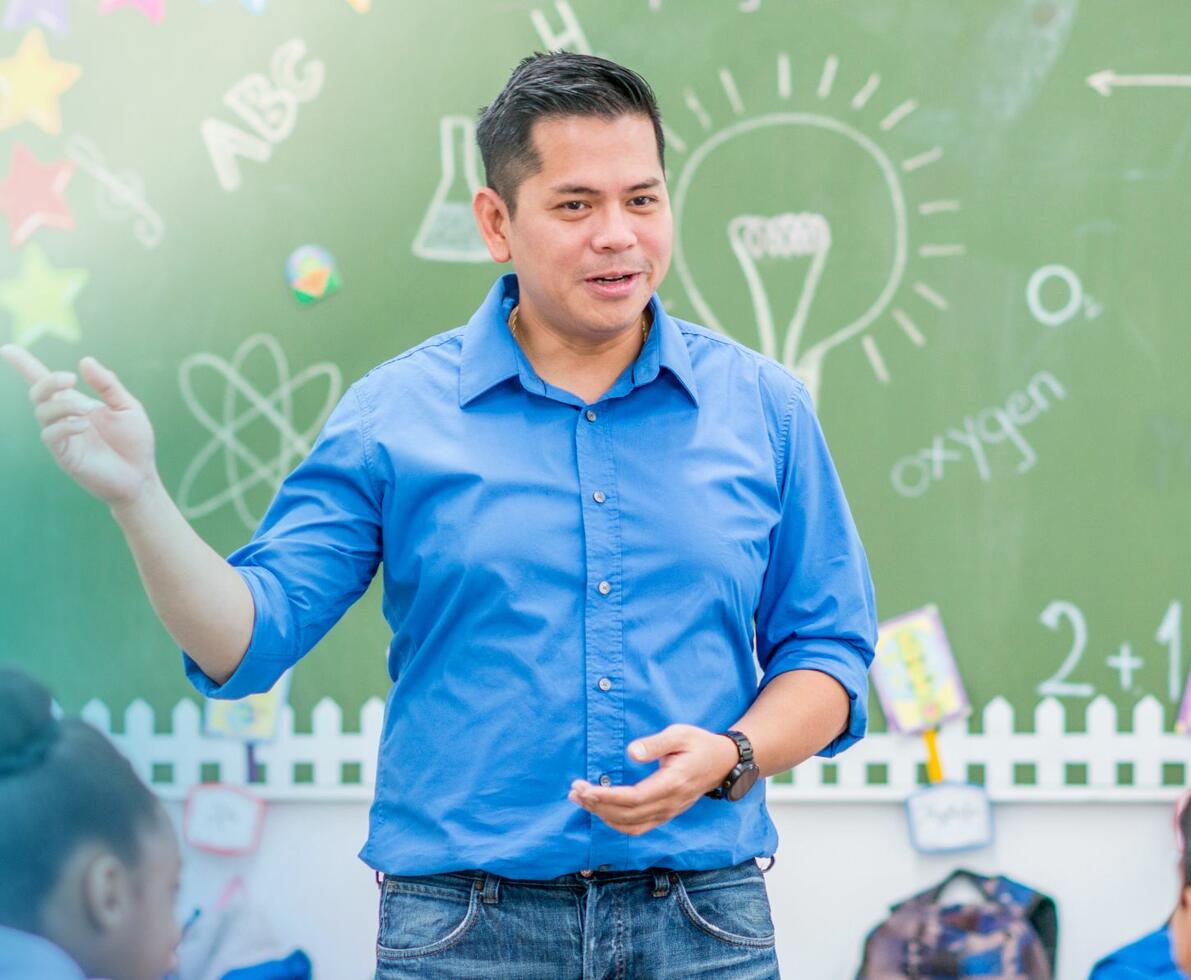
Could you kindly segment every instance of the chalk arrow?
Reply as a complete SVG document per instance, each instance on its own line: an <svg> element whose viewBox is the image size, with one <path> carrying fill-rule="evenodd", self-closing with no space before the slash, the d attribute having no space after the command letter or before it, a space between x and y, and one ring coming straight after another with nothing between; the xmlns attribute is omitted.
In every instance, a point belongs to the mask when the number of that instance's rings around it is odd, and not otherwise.
<svg viewBox="0 0 1191 980"><path fill-rule="evenodd" d="M1088 76L1086 80L1088 85L1105 97L1111 96L1112 87L1191 87L1191 75L1120 75L1109 68Z"/></svg>

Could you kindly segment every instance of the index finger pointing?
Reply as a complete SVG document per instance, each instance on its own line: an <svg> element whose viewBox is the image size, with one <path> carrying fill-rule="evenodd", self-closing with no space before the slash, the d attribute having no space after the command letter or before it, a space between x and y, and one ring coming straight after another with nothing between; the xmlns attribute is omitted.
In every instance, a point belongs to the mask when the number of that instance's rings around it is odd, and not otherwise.
<svg viewBox="0 0 1191 980"><path fill-rule="evenodd" d="M50 373L49 369L28 351L14 344L7 344L0 347L0 355L19 372L30 386L47 377Z"/></svg>
<svg viewBox="0 0 1191 980"><path fill-rule="evenodd" d="M83 378L100 396L107 405L114 409L125 409L134 405L136 401L119 380L114 372L104 366L95 358L88 356L81 360L79 366Z"/></svg>

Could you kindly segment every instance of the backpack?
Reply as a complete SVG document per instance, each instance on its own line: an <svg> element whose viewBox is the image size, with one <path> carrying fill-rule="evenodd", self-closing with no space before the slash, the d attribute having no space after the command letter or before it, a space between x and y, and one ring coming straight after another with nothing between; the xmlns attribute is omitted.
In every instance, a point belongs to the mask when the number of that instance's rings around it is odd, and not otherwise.
<svg viewBox="0 0 1191 980"><path fill-rule="evenodd" d="M865 941L864 957L856 980L938 980L973 977L989 980L1053 980L1058 934L1057 911L1053 899L1004 876L990 877L959 869L937 885L891 907L891 915L870 932ZM968 880L983 897L977 903L941 905L938 900L949 884L959 877Z"/></svg>

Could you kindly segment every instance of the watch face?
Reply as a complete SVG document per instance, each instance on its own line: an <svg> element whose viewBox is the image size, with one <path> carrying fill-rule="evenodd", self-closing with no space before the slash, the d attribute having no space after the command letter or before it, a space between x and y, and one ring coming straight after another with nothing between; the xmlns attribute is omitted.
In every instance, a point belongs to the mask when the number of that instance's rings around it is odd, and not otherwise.
<svg viewBox="0 0 1191 980"><path fill-rule="evenodd" d="M749 764L727 790L725 795L732 801L736 801L742 798L755 784L759 775L759 768L754 764Z"/></svg>

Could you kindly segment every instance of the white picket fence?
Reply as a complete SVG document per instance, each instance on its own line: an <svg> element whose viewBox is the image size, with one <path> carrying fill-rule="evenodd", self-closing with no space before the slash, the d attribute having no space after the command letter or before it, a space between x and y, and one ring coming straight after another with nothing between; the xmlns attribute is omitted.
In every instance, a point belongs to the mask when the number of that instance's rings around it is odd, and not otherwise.
<svg viewBox="0 0 1191 980"><path fill-rule="evenodd" d="M1053 698L1037 704L1032 731L1016 731L1013 706L998 697L985 708L979 733L968 723L949 725L939 736L945 778L963 780L972 775L971 766L982 767L984 783L993 801L1164 801L1176 798L1191 777L1191 737L1166 731L1163 704L1150 696L1137 703L1128 731L1118 730L1117 708L1103 696L1086 705L1085 732L1067 732L1065 706ZM293 712L287 705L281 713L278 738L255 748L255 761L264 768L261 781L250 785L246 750L241 742L203 734L200 709L192 700L182 700L174 708L169 732L156 732L153 710L143 701L133 702L126 711L121 732L113 735L110 712L100 701L88 702L81 715L111 738L163 798L182 799L193 785L205 779L249 786L267 800L371 800L385 705L378 699L369 700L360 712L358 731L344 733L340 706L326 698L314 708L311 732L295 732ZM917 786L926 752L921 738L876 733L834 759L810 759L790 774L770 779L770 801L900 801Z"/></svg>

